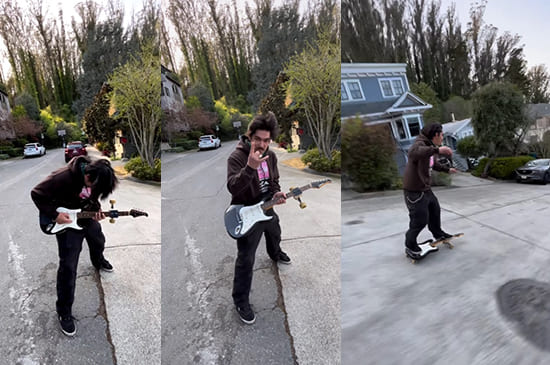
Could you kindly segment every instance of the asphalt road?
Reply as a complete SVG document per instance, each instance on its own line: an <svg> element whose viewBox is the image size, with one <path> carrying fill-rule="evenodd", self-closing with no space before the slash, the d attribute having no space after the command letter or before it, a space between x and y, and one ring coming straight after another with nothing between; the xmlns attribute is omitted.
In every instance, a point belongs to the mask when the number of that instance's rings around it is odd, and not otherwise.
<svg viewBox="0 0 550 365"><path fill-rule="evenodd" d="M333 364L340 359L339 287L340 182L324 188L325 194L307 192L303 195L310 207L309 215L302 213L293 201L276 208L281 218L283 248L293 260L293 264L287 267L277 268L268 257L262 240L257 252L251 296L251 304L257 315L256 323L251 326L244 325L239 319L232 302L231 293L237 243L226 234L223 223L223 213L231 199L226 187L226 160L237 142L230 142L215 150L177 154L163 154L162 213L162 362L168 364L325 364ZM290 184L301 185L319 178L281 165L281 186L287 190Z"/></svg>
<svg viewBox="0 0 550 365"><path fill-rule="evenodd" d="M73 314L77 319L77 335L69 339L60 332L55 310L56 291L57 247L55 237L44 235L38 227L38 211L30 198L30 190L51 172L65 165L62 149L48 151L46 157L0 161L0 220L2 224L0 231L1 252L7 259L7 265L1 265L1 288L5 294L0 301L3 321L0 351L4 356L0 363L15 364L160 364L160 221L160 186L149 185L122 178L119 186L109 198L116 199L115 209L124 210L140 208L148 212L150 217L132 219L123 216L113 224L102 221L103 229L107 239L105 256L113 264L115 272L98 275L91 265L85 242L80 257ZM90 147L90 155L98 158L98 152ZM103 202L103 210L109 210L108 202Z"/></svg>
<svg viewBox="0 0 550 365"><path fill-rule="evenodd" d="M109 341L103 301L99 293L99 279L92 266L86 248L82 251L79 265L73 314L77 318L78 334L73 338L69 339L60 332L55 310L56 291L57 247L55 237L44 235L38 225L38 212L30 197L30 190L52 171L65 165L62 149L50 150L43 157L27 159L13 159L0 162L0 219L2 223L1 235L2 248L8 259L7 266L3 265L1 279L3 293L10 293L2 296L0 300L3 311L3 333L5 337L0 344L1 352L3 356L2 362L8 364L113 364L113 347Z"/></svg>
<svg viewBox="0 0 550 365"><path fill-rule="evenodd" d="M550 211L550 187L530 184L520 185L513 183L481 183L477 178L470 186L461 175L461 187L435 190L442 208L443 229L451 233L464 232L465 236L456 240L453 251L444 247L414 265L404 256L404 235L408 227L408 215L401 192L371 198L344 201L342 205L342 344L342 364L349 364L548 364L550 360L550 270L550 237L548 230ZM503 305L501 299L502 288L512 284L517 286L508 294L509 304ZM432 238L426 228L419 237L419 241ZM517 279L524 279L532 284L519 286Z"/></svg>

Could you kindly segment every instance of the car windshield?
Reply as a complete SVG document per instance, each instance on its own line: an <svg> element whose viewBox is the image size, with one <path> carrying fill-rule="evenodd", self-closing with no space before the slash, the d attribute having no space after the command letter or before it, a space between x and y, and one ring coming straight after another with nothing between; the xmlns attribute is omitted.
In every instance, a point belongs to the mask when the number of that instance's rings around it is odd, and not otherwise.
<svg viewBox="0 0 550 365"><path fill-rule="evenodd" d="M80 144L71 144L73 145L68 145L68 148L71 149L75 149L82 148L82 145Z"/></svg>
<svg viewBox="0 0 550 365"><path fill-rule="evenodd" d="M202 140L210 140L211 138L211 136L203 136L199 138Z"/></svg>
<svg viewBox="0 0 550 365"><path fill-rule="evenodd" d="M550 165L550 159L537 159L539 160L534 160L527 163L527 166L545 166Z"/></svg>
<svg viewBox="0 0 550 365"><path fill-rule="evenodd" d="M26 143L25 148L33 148L37 146L34 144L27 144Z"/></svg>

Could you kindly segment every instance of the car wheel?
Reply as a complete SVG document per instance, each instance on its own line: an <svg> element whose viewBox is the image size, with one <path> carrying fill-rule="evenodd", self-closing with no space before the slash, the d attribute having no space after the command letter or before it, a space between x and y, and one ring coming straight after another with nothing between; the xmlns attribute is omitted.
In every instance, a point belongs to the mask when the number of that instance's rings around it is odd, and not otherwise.
<svg viewBox="0 0 550 365"><path fill-rule="evenodd" d="M545 185L549 182L550 182L550 175L547 171L543 177L542 184Z"/></svg>

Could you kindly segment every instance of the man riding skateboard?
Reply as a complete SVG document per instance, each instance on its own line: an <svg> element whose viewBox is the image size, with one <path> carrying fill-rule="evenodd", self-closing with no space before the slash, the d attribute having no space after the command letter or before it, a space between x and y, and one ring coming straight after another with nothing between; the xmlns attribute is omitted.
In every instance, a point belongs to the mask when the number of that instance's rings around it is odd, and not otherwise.
<svg viewBox="0 0 550 365"><path fill-rule="evenodd" d="M431 190L431 174L432 170L456 174L457 170L451 167L442 166L438 161L439 155L452 156L452 151L449 147L441 146L443 139L442 125L437 122L424 127L409 150L403 181L405 202L409 212L410 221L405 242L407 256L417 260L422 258L433 251L437 251L438 247L432 247L429 243L417 244L417 237L422 230L427 225L435 240L447 238L452 236L441 229L440 206L437 198Z"/></svg>

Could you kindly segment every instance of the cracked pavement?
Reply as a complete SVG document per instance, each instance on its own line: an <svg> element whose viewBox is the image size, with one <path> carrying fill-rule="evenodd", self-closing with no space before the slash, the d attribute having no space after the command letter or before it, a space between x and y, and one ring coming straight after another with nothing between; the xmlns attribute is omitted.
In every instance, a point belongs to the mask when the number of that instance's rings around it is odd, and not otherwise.
<svg viewBox="0 0 550 365"><path fill-rule="evenodd" d="M38 212L30 198L30 190L51 172L65 165L62 149L57 149L40 158L0 161L0 219L2 223L0 229L1 252L7 259L7 265L1 265L1 289L10 294L0 301L4 322L0 347L6 363L31 365L38 364L119 364L160 363L160 188L123 180L111 198L117 199L116 209L125 210L135 203L149 210L150 216L147 224L136 225L137 221L121 219L111 226L106 219L102 223L107 240L105 254L115 268L115 272L100 276L91 265L85 242L80 256L73 313L77 320L77 335L70 339L60 332L55 309L56 292L57 248L55 237L44 235L38 225ZM144 289L137 281L137 271L147 274L147 282L152 289L148 291L147 306L135 299L143 295ZM136 246L119 249L128 251L120 254L116 251L119 244ZM121 308L135 310L135 316L126 315ZM124 295L118 292L121 288L128 290ZM128 332L120 322L133 329ZM138 265L139 269L129 269L130 265ZM108 209L105 201L102 209ZM139 346L138 352L133 346Z"/></svg>

